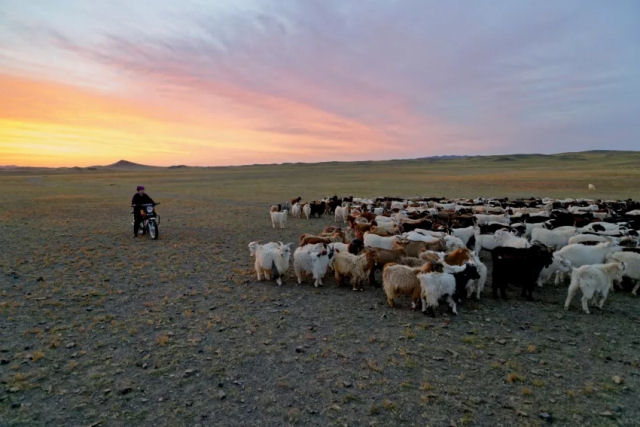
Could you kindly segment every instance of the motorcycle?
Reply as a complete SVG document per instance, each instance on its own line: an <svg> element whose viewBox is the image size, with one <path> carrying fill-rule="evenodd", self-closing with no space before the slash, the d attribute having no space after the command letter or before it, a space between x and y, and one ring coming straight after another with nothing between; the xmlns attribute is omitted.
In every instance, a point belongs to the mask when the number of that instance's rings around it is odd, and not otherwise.
<svg viewBox="0 0 640 427"><path fill-rule="evenodd" d="M140 220L139 228L138 229L138 233L143 235L148 232L150 239L157 240L159 236L159 230L158 226L160 221L160 216L156 212L154 208L155 205L160 204L158 203L154 204L145 204L141 205ZM134 216L134 222L135 220L135 214Z"/></svg>

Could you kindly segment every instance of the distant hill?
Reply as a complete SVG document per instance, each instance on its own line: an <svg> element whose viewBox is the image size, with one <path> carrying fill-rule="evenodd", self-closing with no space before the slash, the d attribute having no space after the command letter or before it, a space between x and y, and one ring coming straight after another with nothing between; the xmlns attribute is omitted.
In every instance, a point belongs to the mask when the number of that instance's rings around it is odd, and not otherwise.
<svg viewBox="0 0 640 427"><path fill-rule="evenodd" d="M112 164L103 167L110 168L129 169L148 168L155 167L132 162L125 160L120 160Z"/></svg>
<svg viewBox="0 0 640 427"><path fill-rule="evenodd" d="M484 162L500 167L519 167L537 165L547 165L557 161L563 163L558 167L565 167L569 164L576 163L583 163L582 168L590 161L600 164L604 161L610 162L619 160L628 164L632 163L634 167L640 167L640 151L594 150L589 151L557 153L553 154L525 153L511 153L487 155L445 155L414 158L400 158L384 160L331 161L311 163L303 162L289 162L265 164L260 163L244 165L214 166L204 166L204 168L228 168L278 166L290 167L321 168L336 166L346 167L352 165L374 166L395 165L409 163L414 164L443 165L461 165L480 164ZM62 167L56 168L8 165L0 165L0 170L4 173L39 170L80 171L113 170L127 170L131 171L151 169L182 169L203 168L203 166L189 166L182 164L167 166L155 166L136 163L123 159L108 165L97 165L86 167Z"/></svg>

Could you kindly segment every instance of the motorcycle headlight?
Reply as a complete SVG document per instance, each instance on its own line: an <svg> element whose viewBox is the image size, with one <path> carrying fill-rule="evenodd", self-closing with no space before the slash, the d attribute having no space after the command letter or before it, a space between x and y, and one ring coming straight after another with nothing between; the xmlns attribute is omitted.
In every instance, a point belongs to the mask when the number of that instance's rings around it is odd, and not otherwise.
<svg viewBox="0 0 640 427"><path fill-rule="evenodd" d="M146 209L147 213L152 213L154 209L153 206L147 206Z"/></svg>

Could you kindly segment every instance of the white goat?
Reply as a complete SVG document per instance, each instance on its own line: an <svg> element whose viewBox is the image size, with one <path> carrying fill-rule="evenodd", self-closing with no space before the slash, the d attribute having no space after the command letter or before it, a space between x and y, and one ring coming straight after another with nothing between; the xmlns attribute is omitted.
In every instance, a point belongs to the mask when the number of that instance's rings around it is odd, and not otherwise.
<svg viewBox="0 0 640 427"><path fill-rule="evenodd" d="M554 257L556 256L563 260L575 268L585 265L603 263L608 255L621 250L620 247L610 242L605 242L593 246L589 246L581 244L570 244L555 252L554 253ZM556 278L556 284L565 281L564 272L558 271Z"/></svg>
<svg viewBox="0 0 640 427"><path fill-rule="evenodd" d="M328 247L332 247L335 251L336 253L341 252L348 252L348 249L349 245L345 243L339 242L332 242L327 245Z"/></svg>
<svg viewBox="0 0 640 427"><path fill-rule="evenodd" d="M451 235L444 235L443 238L445 245L446 250L448 251L452 251L459 248L466 249L466 244L459 238L455 236Z"/></svg>
<svg viewBox="0 0 640 427"><path fill-rule="evenodd" d="M270 242L262 245L255 241L249 243L250 255L255 257L255 261L254 266L258 281L261 281L263 276L270 281L272 272L278 285L282 285L282 281L281 277L285 274L289 266L291 251L291 243L285 245L281 242Z"/></svg>
<svg viewBox="0 0 640 427"><path fill-rule="evenodd" d="M598 293L601 297L598 306L601 310L611 288L612 290L614 280L620 280L624 270L624 265L616 262L614 263L585 265L572 269L571 279L571 283L569 287L566 301L564 307L568 311L572 299L579 289L582 291L582 307L585 313L589 314L589 310L588 306L589 302ZM598 302L594 299L594 303Z"/></svg>
<svg viewBox="0 0 640 427"><path fill-rule="evenodd" d="M291 216L295 217L297 218L301 216L301 208L300 204L296 202L293 205L291 208Z"/></svg>
<svg viewBox="0 0 640 427"><path fill-rule="evenodd" d="M307 202L302 208L302 211L307 220L310 218L311 210L310 206Z"/></svg>
<svg viewBox="0 0 640 427"><path fill-rule="evenodd" d="M457 311L456 304L453 298L456 288L456 281L453 274L447 273L432 272L417 275L421 289L420 293L422 305L422 311L426 312L428 308L432 310L438 307L440 298L445 297L453 313L457 315Z"/></svg>
<svg viewBox="0 0 640 427"><path fill-rule="evenodd" d="M555 286L559 285L562 279L564 273L571 273L571 263L567 260L563 258L558 256L554 252L552 262L549 266L543 268L540 272L537 282L538 287L543 287L544 284L548 282L551 277L555 274Z"/></svg>
<svg viewBox="0 0 640 427"><path fill-rule="evenodd" d="M396 220L395 222L394 218L381 215L377 215L374 220L375 220L378 225L381 226L385 224L387 224L391 226L396 225Z"/></svg>
<svg viewBox="0 0 640 427"><path fill-rule="evenodd" d="M412 231L406 232L401 235L402 239L410 241L415 241L429 243L434 243L438 241L444 237L446 233L419 229L417 229Z"/></svg>
<svg viewBox="0 0 640 427"><path fill-rule="evenodd" d="M479 300L486 283L488 271L486 265L481 261L479 256L472 252L473 264L476 265L477 270L480 277L477 279L470 279L466 285L467 297L469 297L475 293L476 295L476 299Z"/></svg>
<svg viewBox="0 0 640 427"><path fill-rule="evenodd" d="M468 226L470 227L462 228L452 228L451 231L451 235L452 235L458 238L463 242L465 246L468 245L470 238L475 235L475 230L473 226Z"/></svg>
<svg viewBox="0 0 640 427"><path fill-rule="evenodd" d="M364 243L365 247L377 248L390 250L402 248L402 244L400 238L397 236L382 237L372 233L366 232L364 235Z"/></svg>
<svg viewBox="0 0 640 427"><path fill-rule="evenodd" d="M626 227L620 226L619 224L615 224L602 221L598 222L593 222L581 228L580 231L583 233L593 233L601 235L612 236L619 236L626 233L627 231Z"/></svg>
<svg viewBox="0 0 640 427"><path fill-rule="evenodd" d="M592 246L588 246L580 244L570 244L555 252L554 255L565 259L571 263L572 267L577 267L590 264L598 264L603 263L608 255L621 250L619 246L607 242Z"/></svg>
<svg viewBox="0 0 640 427"><path fill-rule="evenodd" d="M496 230L495 234L480 234L478 231L475 235L476 242L474 250L476 254L480 253L481 249L493 250L497 247L527 248L531 246L525 238L518 237L506 230Z"/></svg>
<svg viewBox="0 0 640 427"><path fill-rule="evenodd" d="M288 215L287 210L284 210L279 212L277 211L271 211L270 214L273 229L277 228L284 229L286 224L287 216Z"/></svg>
<svg viewBox="0 0 640 427"><path fill-rule="evenodd" d="M314 286L317 287L323 284L322 279L325 275L334 255L334 249L321 243L316 244L311 244L299 247L294 251L294 270L297 278L298 284L302 284L302 277L303 273L310 273L314 280Z"/></svg>
<svg viewBox="0 0 640 427"><path fill-rule="evenodd" d="M340 222L345 223L347 222L347 217L349 214L349 207L347 206L337 206L335 209L335 221L336 223Z"/></svg>
<svg viewBox="0 0 640 427"><path fill-rule="evenodd" d="M508 214L501 215L487 214L474 214L476 221L477 225L485 225L493 222L508 225L510 224L510 218Z"/></svg>
<svg viewBox="0 0 640 427"><path fill-rule="evenodd" d="M525 232L524 237L531 239L532 234L534 229L542 228L546 228L548 223L542 222L538 223L525 223Z"/></svg>
<svg viewBox="0 0 640 427"><path fill-rule="evenodd" d="M568 244L569 240L575 233L575 229L572 230L556 229L537 228L532 230L531 239L532 243L536 242L554 250L560 249Z"/></svg>
<svg viewBox="0 0 640 427"><path fill-rule="evenodd" d="M448 211L456 210L457 205L455 202L451 203L441 203L435 202L433 206L439 210L443 210Z"/></svg>
<svg viewBox="0 0 640 427"><path fill-rule="evenodd" d="M640 253L620 251L610 254L607 258L607 262L618 262L623 263L625 268L623 276L627 277L635 281L636 283L632 291L633 296L637 294L638 289L640 289Z"/></svg>
<svg viewBox="0 0 640 427"><path fill-rule="evenodd" d="M570 244L594 244L612 242L614 241L612 237L593 234L578 234L571 237L568 242Z"/></svg>
<svg viewBox="0 0 640 427"><path fill-rule="evenodd" d="M390 207L391 210L396 210L394 209L401 210L404 208L404 203L399 201L392 201Z"/></svg>

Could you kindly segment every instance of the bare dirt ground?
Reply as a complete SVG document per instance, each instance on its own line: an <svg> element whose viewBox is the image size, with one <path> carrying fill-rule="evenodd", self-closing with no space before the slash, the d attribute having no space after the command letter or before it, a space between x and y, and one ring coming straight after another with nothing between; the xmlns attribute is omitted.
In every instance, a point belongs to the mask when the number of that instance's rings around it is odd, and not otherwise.
<svg viewBox="0 0 640 427"><path fill-rule="evenodd" d="M246 244L251 240L296 242L299 233L319 231L333 219L289 220L285 231L270 229L267 210L275 194L298 195L285 187L252 196L231 191L223 180L200 185L200 177L167 177L164 172L155 176L63 175L3 176L4 203L0 210L0 425L213 425L311 424L536 425L551 421L563 425L639 425L640 314L637 297L618 292L611 295L603 310L584 315L575 300L569 313L562 308L567 289L548 287L536 291L537 303L520 299L518 289L510 289L510 301L494 301L487 291L480 302L466 302L455 317L444 312L435 319L409 309L409 300L400 300L400 308L388 308L381 288L367 288L361 293L338 287L329 276L324 287L316 289L308 282L298 287L291 271L280 288L274 282L256 282ZM133 239L127 205L133 187L143 179L160 206L160 240Z"/></svg>

